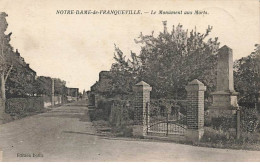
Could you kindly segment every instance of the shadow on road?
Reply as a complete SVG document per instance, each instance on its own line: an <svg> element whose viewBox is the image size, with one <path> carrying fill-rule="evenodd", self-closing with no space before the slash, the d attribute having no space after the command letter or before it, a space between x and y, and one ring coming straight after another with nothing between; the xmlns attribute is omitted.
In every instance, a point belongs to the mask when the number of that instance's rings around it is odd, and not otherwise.
<svg viewBox="0 0 260 165"><path fill-rule="evenodd" d="M108 137L107 135L103 134L92 133L86 132L80 132L68 131L64 131L61 133L77 134L81 135L94 136L99 137L101 139L112 140L127 141L133 141L148 142L152 142L154 141L162 143L172 143L172 141L164 141L153 139L149 139L135 138L131 137L133 138L125 137Z"/></svg>
<svg viewBox="0 0 260 165"><path fill-rule="evenodd" d="M60 114L55 114L43 115L40 117L51 117L66 118L79 118L80 119L82 115L80 114L66 114L62 113Z"/></svg>

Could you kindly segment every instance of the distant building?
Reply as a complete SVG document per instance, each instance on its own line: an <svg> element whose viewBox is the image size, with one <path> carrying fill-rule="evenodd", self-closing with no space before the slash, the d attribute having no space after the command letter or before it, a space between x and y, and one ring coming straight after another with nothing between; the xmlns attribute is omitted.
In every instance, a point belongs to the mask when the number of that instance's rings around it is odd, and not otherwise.
<svg viewBox="0 0 260 165"><path fill-rule="evenodd" d="M112 76L110 71L101 71L99 74L99 79L95 84L90 87L91 90L87 92L88 98L88 104L92 106L96 106L97 108L98 102L99 100L103 100L101 99L106 96L111 91L112 85Z"/></svg>
<svg viewBox="0 0 260 165"><path fill-rule="evenodd" d="M109 71L101 71L99 74L99 79L95 84L91 86L91 91L99 92L102 93L107 92L111 90L111 88L112 84L111 86L112 81L111 76L111 72Z"/></svg>
<svg viewBox="0 0 260 165"><path fill-rule="evenodd" d="M79 92L79 88L67 88L67 97L68 101L77 101L78 100Z"/></svg>
<svg viewBox="0 0 260 165"><path fill-rule="evenodd" d="M35 71L34 70L30 68L29 64L26 63L23 57L22 58L18 50L16 48L16 51L12 53L9 54L7 61L8 63L12 64L13 68L7 80L7 84L6 93L7 98L15 97L32 96L36 93L33 90L34 87L33 86L37 76Z"/></svg>

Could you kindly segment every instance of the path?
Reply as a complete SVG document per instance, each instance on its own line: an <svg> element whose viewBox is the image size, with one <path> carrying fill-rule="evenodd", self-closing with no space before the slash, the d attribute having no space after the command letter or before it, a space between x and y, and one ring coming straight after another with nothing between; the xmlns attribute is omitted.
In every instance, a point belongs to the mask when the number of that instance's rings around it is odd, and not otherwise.
<svg viewBox="0 0 260 165"><path fill-rule="evenodd" d="M0 150L3 150L3 161L260 161L260 152L256 151L251 151L231 150L196 147L187 145L165 142L153 142L149 140L138 140L123 138L120 139L97 136L91 122L88 120L82 120L84 113L87 109L83 102L78 102L73 104L56 108L49 112L28 117L9 123L0 126ZM20 157L25 154L28 157ZM39 157L33 157L33 154L37 156Z"/></svg>

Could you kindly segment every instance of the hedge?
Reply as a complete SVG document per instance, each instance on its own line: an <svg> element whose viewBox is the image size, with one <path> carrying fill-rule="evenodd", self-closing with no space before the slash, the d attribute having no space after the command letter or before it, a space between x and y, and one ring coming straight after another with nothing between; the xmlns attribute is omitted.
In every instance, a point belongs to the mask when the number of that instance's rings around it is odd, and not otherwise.
<svg viewBox="0 0 260 165"><path fill-rule="evenodd" d="M15 98L7 99L6 104L6 110L5 108L6 113L7 113L13 116L14 115L20 115L24 114L28 112L34 112L39 111L43 109L44 109L44 102L42 97L29 97L27 98Z"/></svg>

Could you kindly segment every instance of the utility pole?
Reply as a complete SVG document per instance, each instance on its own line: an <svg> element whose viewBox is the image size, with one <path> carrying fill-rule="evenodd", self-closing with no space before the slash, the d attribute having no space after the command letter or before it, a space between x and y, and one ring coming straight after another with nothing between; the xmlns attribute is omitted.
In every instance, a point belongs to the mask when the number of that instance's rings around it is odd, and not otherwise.
<svg viewBox="0 0 260 165"><path fill-rule="evenodd" d="M78 89L76 87L76 98L77 100L75 101L78 101Z"/></svg>
<svg viewBox="0 0 260 165"><path fill-rule="evenodd" d="M54 95L54 78L52 78L52 94L51 101L52 101L51 104L53 108L55 104Z"/></svg>
<svg viewBox="0 0 260 165"><path fill-rule="evenodd" d="M259 113L260 111L260 90L258 93L258 98L257 103L258 101L257 105L257 109Z"/></svg>

